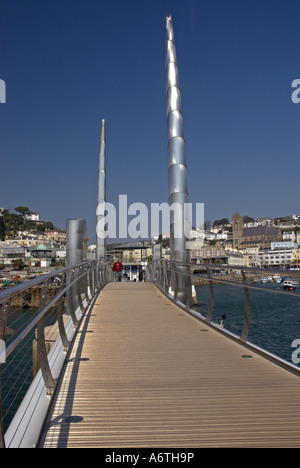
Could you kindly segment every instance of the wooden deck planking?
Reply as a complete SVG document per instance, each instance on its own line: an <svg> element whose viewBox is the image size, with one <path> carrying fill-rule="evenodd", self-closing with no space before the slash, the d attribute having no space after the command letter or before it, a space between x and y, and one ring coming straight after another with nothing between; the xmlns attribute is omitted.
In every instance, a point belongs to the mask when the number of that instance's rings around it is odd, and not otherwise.
<svg viewBox="0 0 300 468"><path fill-rule="evenodd" d="M135 447L300 447L300 379L252 352L253 359L241 358L249 351L196 320L164 297L154 285L147 283L110 283L99 295L93 308L81 325L45 435L43 447L104 447L108 448Z"/></svg>

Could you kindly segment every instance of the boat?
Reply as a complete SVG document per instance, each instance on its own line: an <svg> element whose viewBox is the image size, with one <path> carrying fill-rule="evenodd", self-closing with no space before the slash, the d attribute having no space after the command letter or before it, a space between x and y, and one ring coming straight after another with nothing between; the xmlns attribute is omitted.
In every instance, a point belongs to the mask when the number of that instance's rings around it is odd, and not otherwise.
<svg viewBox="0 0 300 468"><path fill-rule="evenodd" d="M268 282L268 278L264 277L263 277L259 279L259 282L262 283L267 283Z"/></svg>
<svg viewBox="0 0 300 468"><path fill-rule="evenodd" d="M298 286L299 288L299 283L296 281L290 278L285 278L283 282L283 288L288 291L294 291Z"/></svg>

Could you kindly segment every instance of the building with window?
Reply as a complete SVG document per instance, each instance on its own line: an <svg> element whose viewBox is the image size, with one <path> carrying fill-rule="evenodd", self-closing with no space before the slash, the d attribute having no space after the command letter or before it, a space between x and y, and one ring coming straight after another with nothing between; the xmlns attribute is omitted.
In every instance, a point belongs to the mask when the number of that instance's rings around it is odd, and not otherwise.
<svg viewBox="0 0 300 468"><path fill-rule="evenodd" d="M29 221L39 221L40 219L40 217L38 213L33 212L29 212L25 214L24 218Z"/></svg>
<svg viewBox="0 0 300 468"><path fill-rule="evenodd" d="M298 244L291 242L275 242L271 244L271 249L266 248L262 248L258 251L257 260L258 265L257 266L265 268L289 268L295 265L295 256L298 249Z"/></svg>
<svg viewBox="0 0 300 468"><path fill-rule="evenodd" d="M142 241L135 243L129 243L117 245L107 246L107 259L112 265L117 258L122 262L124 268L123 272L126 274L128 279L131 280L135 278L138 278L140 273L145 270L148 263L152 258L152 244L147 241Z"/></svg>
<svg viewBox="0 0 300 468"><path fill-rule="evenodd" d="M1 242L0 245L0 264L5 264L3 265L8 266L12 265L13 260L25 260L25 250L23 246L21 246L19 242L8 243L6 242Z"/></svg>
<svg viewBox="0 0 300 468"><path fill-rule="evenodd" d="M237 213L235 213L232 220L233 232L233 247L246 250L256 248L271 248L271 242L278 242L282 240L282 233L279 227L268 225L270 224L261 225L254 227L243 227L242 216Z"/></svg>

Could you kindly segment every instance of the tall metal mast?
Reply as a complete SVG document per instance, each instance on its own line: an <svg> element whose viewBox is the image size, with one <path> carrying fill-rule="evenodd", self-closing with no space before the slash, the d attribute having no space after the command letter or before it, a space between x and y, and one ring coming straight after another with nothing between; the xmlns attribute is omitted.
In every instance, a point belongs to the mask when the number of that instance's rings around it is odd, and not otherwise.
<svg viewBox="0 0 300 468"><path fill-rule="evenodd" d="M99 223L104 217L104 211L98 208L106 202L106 184L105 145L105 119L102 120L100 143L99 167L98 174L98 189L97 212L97 233L96 252L96 256L97 260L106 259L106 239L103 231L101 237L99 234L98 229L101 223ZM103 214L99 213L103 212ZM104 231L104 225L103 228Z"/></svg>
<svg viewBox="0 0 300 468"><path fill-rule="evenodd" d="M188 200L187 171L185 153L185 145L183 127L183 118L181 106L181 95L179 85L178 70L174 34L171 16L166 16L166 87L167 109L168 147L168 169L169 191L169 206L176 204L179 209L171 211L170 224L171 260L186 263L190 263L190 252L186 246L187 238L184 230L189 226L188 213L184 208ZM178 276L178 299L186 303L187 299L191 293L191 279L180 274ZM185 267L180 267L182 272L186 271Z"/></svg>

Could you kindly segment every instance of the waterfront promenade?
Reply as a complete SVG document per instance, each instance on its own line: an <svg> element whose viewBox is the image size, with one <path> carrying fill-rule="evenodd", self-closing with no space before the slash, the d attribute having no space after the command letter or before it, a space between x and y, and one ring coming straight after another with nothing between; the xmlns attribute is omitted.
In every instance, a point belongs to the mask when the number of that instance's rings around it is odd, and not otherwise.
<svg viewBox="0 0 300 468"><path fill-rule="evenodd" d="M110 283L102 290L82 322L66 367L63 380L57 393L40 445L46 448L65 447L103 447L107 448L138 447L300 447L300 378L246 349L190 315L171 302L152 283Z"/></svg>

